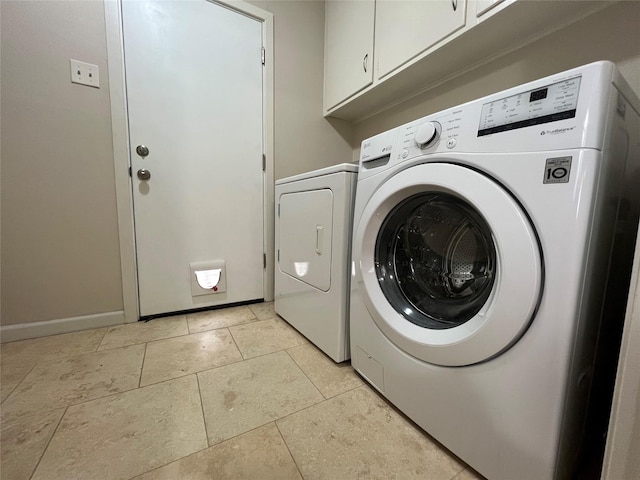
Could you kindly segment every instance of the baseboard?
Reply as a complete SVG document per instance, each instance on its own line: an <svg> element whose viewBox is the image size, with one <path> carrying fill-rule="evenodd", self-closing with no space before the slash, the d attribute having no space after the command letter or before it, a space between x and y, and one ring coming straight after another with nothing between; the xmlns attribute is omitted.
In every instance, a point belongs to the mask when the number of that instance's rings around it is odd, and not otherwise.
<svg viewBox="0 0 640 480"><path fill-rule="evenodd" d="M125 323L124 311L117 311L98 314L66 318L47 321L0 326L0 343L66 333L121 324Z"/></svg>

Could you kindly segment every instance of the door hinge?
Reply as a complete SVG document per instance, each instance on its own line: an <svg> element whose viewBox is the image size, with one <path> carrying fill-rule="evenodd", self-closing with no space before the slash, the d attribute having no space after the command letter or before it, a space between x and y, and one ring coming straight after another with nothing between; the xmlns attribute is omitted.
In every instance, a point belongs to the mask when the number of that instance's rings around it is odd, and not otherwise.
<svg viewBox="0 0 640 480"><path fill-rule="evenodd" d="M132 176L132 167L129 167L128 169L128 173L131 178Z"/></svg>
<svg viewBox="0 0 640 480"><path fill-rule="evenodd" d="M266 52L264 47L262 47L261 50L261 61L262 65L265 65L266 61Z"/></svg>
<svg viewBox="0 0 640 480"><path fill-rule="evenodd" d="M266 171L266 156L263 152L262 157L262 170L265 171Z"/></svg>
<svg viewBox="0 0 640 480"><path fill-rule="evenodd" d="M266 269L267 267L267 260L266 253L263 252L263 269Z"/></svg>

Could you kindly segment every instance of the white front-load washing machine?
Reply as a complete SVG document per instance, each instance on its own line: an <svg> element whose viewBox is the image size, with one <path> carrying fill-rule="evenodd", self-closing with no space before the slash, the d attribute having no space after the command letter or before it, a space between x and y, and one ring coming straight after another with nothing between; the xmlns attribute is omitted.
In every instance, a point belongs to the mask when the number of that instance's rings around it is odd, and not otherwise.
<svg viewBox="0 0 640 480"><path fill-rule="evenodd" d="M437 113L363 141L355 205L350 323L352 364L358 372L411 419L481 474L493 480L570 478L583 435L599 336L609 329L620 328L615 306L606 304L607 285L619 276L618 292L625 289L638 219L640 180L640 104L611 62L598 62L533 82Z"/></svg>
<svg viewBox="0 0 640 480"><path fill-rule="evenodd" d="M350 275L349 269L355 189L358 168L356 164L344 163L278 180L275 185L275 240L276 256L274 309L277 313L335 361L340 362L349 359L349 346L348 303Z"/></svg>

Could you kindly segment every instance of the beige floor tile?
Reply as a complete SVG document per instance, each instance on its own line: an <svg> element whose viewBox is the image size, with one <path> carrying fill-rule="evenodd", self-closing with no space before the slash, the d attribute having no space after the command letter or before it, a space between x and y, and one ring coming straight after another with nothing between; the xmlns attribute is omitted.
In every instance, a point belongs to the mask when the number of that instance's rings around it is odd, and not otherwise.
<svg viewBox="0 0 640 480"><path fill-rule="evenodd" d="M465 469L461 472L455 477L451 480L484 480L484 477L470 470Z"/></svg>
<svg viewBox="0 0 640 480"><path fill-rule="evenodd" d="M35 366L35 362L29 362L21 365L15 365L15 364L5 368L4 365L0 365L0 404L6 399L33 368Z"/></svg>
<svg viewBox="0 0 640 480"><path fill-rule="evenodd" d="M210 446L322 401L323 397L319 392L285 352L279 352L272 354L200 373L198 375Z"/></svg>
<svg viewBox="0 0 640 480"><path fill-rule="evenodd" d="M96 351L107 329L102 328L77 332L5 343L0 346L0 368L1 402L6 399L20 382L39 361L46 362L62 358Z"/></svg>
<svg viewBox="0 0 640 480"><path fill-rule="evenodd" d="M95 329L31 339L5 343L0 348L0 353L2 365L5 368L11 364L18 364L35 359L38 360L52 360L96 351L97 348L105 334L107 328Z"/></svg>
<svg viewBox="0 0 640 480"><path fill-rule="evenodd" d="M142 375L141 385L146 385L190 374L239 361L243 359L232 337L227 329L220 329L148 343Z"/></svg>
<svg viewBox="0 0 640 480"><path fill-rule="evenodd" d="M244 358L246 359L290 348L307 343L306 339L284 321L278 318L274 318L249 324L230 327L229 329L235 340Z"/></svg>
<svg viewBox="0 0 640 480"><path fill-rule="evenodd" d="M462 470L463 466L395 411L367 387L363 386L282 419L276 422L305 480L320 479L353 479L357 478L378 479L416 479L449 480Z"/></svg>
<svg viewBox="0 0 640 480"><path fill-rule="evenodd" d="M363 382L353 369L348 361L337 365L333 360L311 344L307 344L289 349L287 351L298 365L325 397L329 398L361 386Z"/></svg>
<svg viewBox="0 0 640 480"><path fill-rule="evenodd" d="M86 480L96 479L105 480L130 478L201 450L207 446L196 376L189 376L69 407L50 443L34 475L33 480L81 479Z"/></svg>
<svg viewBox="0 0 640 480"><path fill-rule="evenodd" d="M292 458L274 423L264 426L177 461L166 466L136 478L135 480L175 480L179 479L198 480L237 480L244 479L277 480L302 479Z"/></svg>
<svg viewBox="0 0 640 480"><path fill-rule="evenodd" d="M6 401L2 405L2 416L16 416L39 410L58 408L132 389L138 387L145 347L143 344L123 348L75 356L55 361L41 362L32 370Z"/></svg>
<svg viewBox="0 0 640 480"><path fill-rule="evenodd" d="M103 350L137 344L189 334L185 315L179 315L177 316L153 319L147 322L138 322L115 326L109 328L100 345L98 350Z"/></svg>
<svg viewBox="0 0 640 480"><path fill-rule="evenodd" d="M256 317L249 307L245 306L227 308L200 312L186 315L190 332L194 333L227 327L257 321Z"/></svg>
<svg viewBox="0 0 640 480"><path fill-rule="evenodd" d="M10 480L28 480L33 472L65 410L61 409L35 412L11 421L2 422L0 437L0 455L1 461L0 478Z"/></svg>
<svg viewBox="0 0 640 480"><path fill-rule="evenodd" d="M275 318L278 316L274 309L274 302L265 302L259 303L249 305L249 307L256 317L261 320Z"/></svg>

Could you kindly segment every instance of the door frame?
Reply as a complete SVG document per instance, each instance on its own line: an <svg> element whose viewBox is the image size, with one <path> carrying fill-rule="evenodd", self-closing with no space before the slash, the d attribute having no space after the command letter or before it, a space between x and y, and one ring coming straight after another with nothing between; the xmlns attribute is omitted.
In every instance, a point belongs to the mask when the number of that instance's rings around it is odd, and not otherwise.
<svg viewBox="0 0 640 480"><path fill-rule="evenodd" d="M124 60L124 45L121 8L122 0L104 0L108 70L108 82L110 95L117 215L119 234L124 317L125 324L139 321L138 281L136 263L135 236L133 209L132 178L129 174L130 156ZM201 0L211 2L250 17L262 23L262 39L265 52L263 72L263 141L265 158L265 167L263 175L263 203L264 211L263 246L266 257L266 267L263 271L263 293L265 301L273 301L274 282L274 102L273 14L240 0Z"/></svg>

